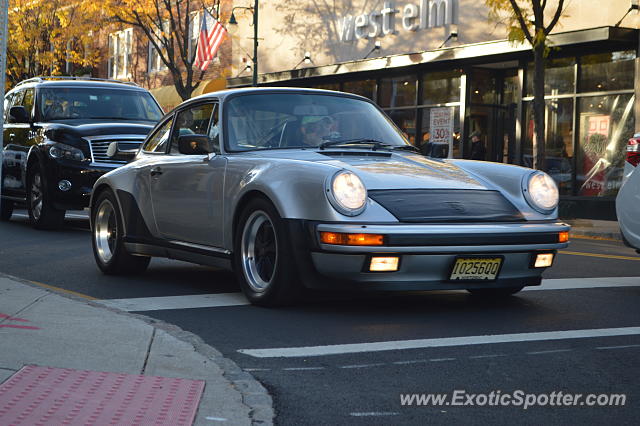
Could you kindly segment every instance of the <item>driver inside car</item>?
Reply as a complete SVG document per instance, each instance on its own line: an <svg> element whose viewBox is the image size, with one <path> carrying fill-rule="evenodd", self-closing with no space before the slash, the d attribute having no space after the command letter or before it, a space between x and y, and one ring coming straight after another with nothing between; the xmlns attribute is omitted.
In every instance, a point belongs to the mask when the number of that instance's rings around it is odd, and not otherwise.
<svg viewBox="0 0 640 426"><path fill-rule="evenodd" d="M302 119L300 128L302 135L303 147L316 147L328 139L335 130L334 120L328 116L307 116Z"/></svg>

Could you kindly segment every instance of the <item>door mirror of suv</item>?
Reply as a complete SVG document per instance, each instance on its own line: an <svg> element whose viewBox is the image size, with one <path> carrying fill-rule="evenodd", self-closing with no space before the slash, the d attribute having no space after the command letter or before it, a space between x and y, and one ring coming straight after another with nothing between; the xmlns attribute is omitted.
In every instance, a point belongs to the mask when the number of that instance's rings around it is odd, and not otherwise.
<svg viewBox="0 0 640 426"><path fill-rule="evenodd" d="M213 152L213 148L210 140L207 135L195 134L190 134L186 135L182 135L178 137L178 146L180 154L191 155L206 155Z"/></svg>
<svg viewBox="0 0 640 426"><path fill-rule="evenodd" d="M29 115L24 107L25 106L14 106L10 108L8 120L11 123L30 123Z"/></svg>
<svg viewBox="0 0 640 426"><path fill-rule="evenodd" d="M108 147L106 154L109 158L116 160L130 161L136 156L138 149L128 150L121 150L118 145L118 142L111 142Z"/></svg>

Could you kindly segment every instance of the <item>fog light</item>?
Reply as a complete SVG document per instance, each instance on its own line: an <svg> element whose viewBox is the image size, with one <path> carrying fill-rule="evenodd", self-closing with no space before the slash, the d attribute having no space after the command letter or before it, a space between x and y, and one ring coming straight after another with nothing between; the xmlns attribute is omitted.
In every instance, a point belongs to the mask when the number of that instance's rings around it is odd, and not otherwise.
<svg viewBox="0 0 640 426"><path fill-rule="evenodd" d="M60 180L58 184L58 188L62 191L67 191L71 189L72 185L70 181L66 180Z"/></svg>
<svg viewBox="0 0 640 426"><path fill-rule="evenodd" d="M545 253L541 254L537 254L534 266L536 268L540 268L549 267L551 266L553 262L554 254L552 253Z"/></svg>
<svg viewBox="0 0 640 426"><path fill-rule="evenodd" d="M567 231L563 232L560 232L558 238L558 242L560 243L564 243L569 241L569 232Z"/></svg>
<svg viewBox="0 0 640 426"><path fill-rule="evenodd" d="M371 272L393 272L398 270L399 262L399 257L371 257L370 268L369 268Z"/></svg>

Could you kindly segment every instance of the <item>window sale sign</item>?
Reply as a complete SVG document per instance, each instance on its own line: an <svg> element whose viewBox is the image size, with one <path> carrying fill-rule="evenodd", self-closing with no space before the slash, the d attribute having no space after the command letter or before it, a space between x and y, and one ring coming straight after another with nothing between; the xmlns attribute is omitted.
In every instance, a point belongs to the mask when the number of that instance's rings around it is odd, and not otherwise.
<svg viewBox="0 0 640 426"><path fill-rule="evenodd" d="M442 143L451 144L452 142L453 126L453 108L446 108L433 108L430 112L430 142L435 143Z"/></svg>

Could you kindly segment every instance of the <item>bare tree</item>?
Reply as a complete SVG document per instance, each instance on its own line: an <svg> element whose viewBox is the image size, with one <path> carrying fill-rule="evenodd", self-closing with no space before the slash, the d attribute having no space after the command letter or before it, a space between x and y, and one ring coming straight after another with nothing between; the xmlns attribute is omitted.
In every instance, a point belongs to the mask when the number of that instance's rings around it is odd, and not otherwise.
<svg viewBox="0 0 640 426"><path fill-rule="evenodd" d="M532 47L534 59L534 70L533 79L534 99L533 103L535 144L534 149L534 168L543 170L545 165L545 59L549 50L548 36L556 26L563 13L565 0L555 0L550 15L547 9L550 5L547 0L485 0L485 4L490 8L490 16L493 20L506 23L509 33L509 41L528 42ZM547 16L552 16L546 25Z"/></svg>

